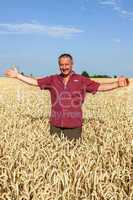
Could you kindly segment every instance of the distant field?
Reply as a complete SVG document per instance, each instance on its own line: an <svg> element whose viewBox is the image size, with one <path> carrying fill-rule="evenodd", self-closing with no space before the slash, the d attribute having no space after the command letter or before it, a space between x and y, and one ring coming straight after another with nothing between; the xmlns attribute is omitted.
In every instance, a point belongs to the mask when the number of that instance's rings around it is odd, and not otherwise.
<svg viewBox="0 0 133 200"><path fill-rule="evenodd" d="M87 94L85 102L83 106L84 119L82 139L74 145L73 141L68 141L64 138L60 139L56 136L49 135L49 124L48 119L50 111L50 97L48 92L39 90L39 88L27 85L23 82L4 77L0 79L0 169L0 200L8 199L11 200L133 200L133 83L129 87L121 88L108 92L98 93L95 95ZM112 81L115 79L95 79L100 82L107 82Z"/></svg>

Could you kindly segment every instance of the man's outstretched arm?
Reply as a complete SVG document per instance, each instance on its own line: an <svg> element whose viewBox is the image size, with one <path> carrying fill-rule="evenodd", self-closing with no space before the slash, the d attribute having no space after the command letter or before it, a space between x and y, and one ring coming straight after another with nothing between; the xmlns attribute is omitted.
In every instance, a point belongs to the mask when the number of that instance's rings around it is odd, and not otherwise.
<svg viewBox="0 0 133 200"><path fill-rule="evenodd" d="M6 76L11 78L15 78L24 82L30 85L37 86L38 86L38 84L37 79L31 77L25 76L16 71L16 70L10 68L6 70L5 73Z"/></svg>
<svg viewBox="0 0 133 200"><path fill-rule="evenodd" d="M119 77L117 81L112 83L101 83L99 87L98 86L98 91L102 91L100 92L104 91L108 91L119 88L120 87L125 87L129 85L129 80L126 78L122 76L123 77Z"/></svg>

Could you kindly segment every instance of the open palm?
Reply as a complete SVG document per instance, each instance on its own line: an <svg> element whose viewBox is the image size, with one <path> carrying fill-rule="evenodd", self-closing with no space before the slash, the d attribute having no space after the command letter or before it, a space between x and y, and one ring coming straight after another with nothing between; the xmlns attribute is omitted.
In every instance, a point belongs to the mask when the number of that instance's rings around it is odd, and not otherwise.
<svg viewBox="0 0 133 200"><path fill-rule="evenodd" d="M8 68L5 72L5 75L12 78L16 78L17 76L17 71L14 69L9 68L9 70Z"/></svg>
<svg viewBox="0 0 133 200"><path fill-rule="evenodd" d="M129 81L126 77L122 76L118 78L118 82L120 87L128 86L129 85Z"/></svg>

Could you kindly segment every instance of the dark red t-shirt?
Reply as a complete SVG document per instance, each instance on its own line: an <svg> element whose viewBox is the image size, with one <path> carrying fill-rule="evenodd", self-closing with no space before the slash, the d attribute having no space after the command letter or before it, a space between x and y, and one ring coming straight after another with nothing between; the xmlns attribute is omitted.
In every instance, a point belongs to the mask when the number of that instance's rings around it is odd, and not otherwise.
<svg viewBox="0 0 133 200"><path fill-rule="evenodd" d="M51 110L51 114L49 122L53 125L57 127L74 128L83 126L82 125L82 120L83 122L82 115L82 104L83 104L86 92L91 92L89 93L95 94L97 91L100 84L100 83L94 81L88 78L74 72L72 72L69 80L66 86L65 86L63 82L63 78L62 74L58 74L44 77L42 78L37 79L38 85L41 89L49 90L51 95L51 105L52 103Z"/></svg>

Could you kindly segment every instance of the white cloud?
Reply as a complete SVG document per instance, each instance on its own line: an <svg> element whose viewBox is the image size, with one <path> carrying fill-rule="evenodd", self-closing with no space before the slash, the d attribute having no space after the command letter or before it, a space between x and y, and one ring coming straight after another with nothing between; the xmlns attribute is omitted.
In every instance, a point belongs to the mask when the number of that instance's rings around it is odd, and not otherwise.
<svg viewBox="0 0 133 200"><path fill-rule="evenodd" d="M111 1L107 0L104 1L104 0L103 1L101 0L98 2L102 5L109 5L114 6L115 5L115 1L109 0Z"/></svg>
<svg viewBox="0 0 133 200"><path fill-rule="evenodd" d="M34 33L39 33L46 34L53 37L70 37L76 34L82 33L84 31L74 27L56 26L50 26L42 24L31 22L33 23L12 24L4 23L0 23L0 34L17 34Z"/></svg>
<svg viewBox="0 0 133 200"><path fill-rule="evenodd" d="M113 41L115 43L120 43L122 41L118 38L114 38Z"/></svg>
<svg viewBox="0 0 133 200"><path fill-rule="evenodd" d="M99 4L104 6L108 6L112 7L114 11L115 11L121 16L126 17L131 20L133 20L133 12L131 12L128 10L122 7L122 5L121 0L98 0Z"/></svg>
<svg viewBox="0 0 133 200"><path fill-rule="evenodd" d="M89 7L88 8L89 2L89 0L82 0L81 3L80 9L83 11L87 11Z"/></svg>

